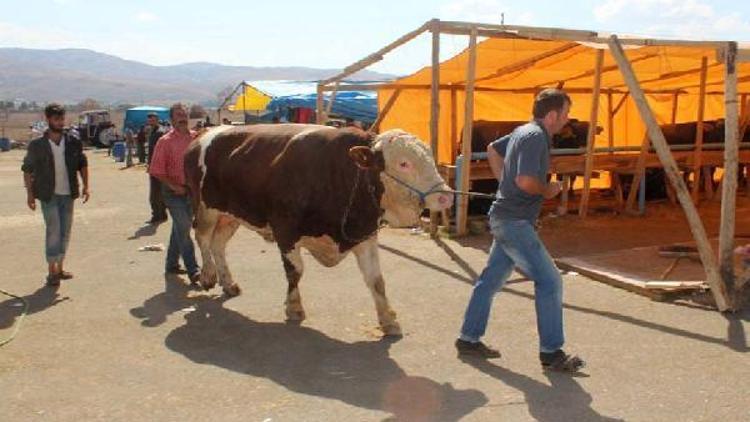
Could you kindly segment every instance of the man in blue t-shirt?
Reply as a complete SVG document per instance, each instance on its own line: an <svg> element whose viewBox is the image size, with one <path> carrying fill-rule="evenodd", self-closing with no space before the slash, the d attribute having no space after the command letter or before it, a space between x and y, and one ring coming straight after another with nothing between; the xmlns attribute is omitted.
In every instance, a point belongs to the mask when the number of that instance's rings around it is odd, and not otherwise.
<svg viewBox="0 0 750 422"><path fill-rule="evenodd" d="M562 309L562 279L552 259L536 233L534 225L540 213L543 200L555 197L561 190L559 182L546 182L549 165L550 140L567 122L571 101L568 95L559 89L545 89L536 96L533 108L533 120L490 144L487 151L490 166L499 183L496 199L489 212L491 230L494 238L487 265L476 282L465 315L460 335L455 344L460 355L472 355L484 358L499 358L500 353L482 343L480 339L485 333L494 294L503 287L515 266L534 281L537 327L540 339L540 361L544 368L567 371L577 371L585 365L579 357L567 355L562 349L564 341Z"/></svg>

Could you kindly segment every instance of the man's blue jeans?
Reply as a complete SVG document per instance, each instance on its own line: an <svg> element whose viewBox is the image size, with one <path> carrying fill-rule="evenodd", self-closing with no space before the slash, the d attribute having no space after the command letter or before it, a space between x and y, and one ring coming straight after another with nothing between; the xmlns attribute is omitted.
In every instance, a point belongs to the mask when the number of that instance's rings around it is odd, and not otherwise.
<svg viewBox="0 0 750 422"><path fill-rule="evenodd" d="M503 287L515 266L534 281L537 328L540 339L540 352L550 353L562 348L564 341L562 309L562 278L552 259L539 238L531 222L524 220L502 220L491 217L490 226L494 239L490 252L487 265L476 282L465 315L460 338L467 341L477 342L485 333L494 294Z"/></svg>
<svg viewBox="0 0 750 422"><path fill-rule="evenodd" d="M73 198L69 195L63 195L53 194L49 201L40 201L42 212L46 227L45 250L46 259L48 263L59 263L63 261L68 247L73 217Z"/></svg>
<svg viewBox="0 0 750 422"><path fill-rule="evenodd" d="M163 185L162 187L163 198L166 206L172 218L172 228L167 253L165 271L173 270L179 266L179 257L181 256L187 271L191 275L199 271L195 256L194 244L190 236L190 232L193 220L193 214L190 199L187 195L180 196L175 194Z"/></svg>

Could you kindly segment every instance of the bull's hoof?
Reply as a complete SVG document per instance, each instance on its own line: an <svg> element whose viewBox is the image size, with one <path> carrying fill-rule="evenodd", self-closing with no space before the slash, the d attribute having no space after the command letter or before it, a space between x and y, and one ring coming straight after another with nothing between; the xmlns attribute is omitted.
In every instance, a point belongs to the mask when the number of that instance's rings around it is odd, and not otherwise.
<svg viewBox="0 0 750 422"><path fill-rule="evenodd" d="M217 282L217 273L212 271L210 272L203 269L200 274L200 283L201 287L205 290L209 290L215 286Z"/></svg>
<svg viewBox="0 0 750 422"><path fill-rule="evenodd" d="M386 325L381 325L381 329L383 332L385 336L389 336L398 337L402 336L402 331L399 323L395 321L392 322Z"/></svg>
<svg viewBox="0 0 750 422"><path fill-rule="evenodd" d="M299 305L295 306L287 306L286 311L287 321L303 321L306 317L304 309Z"/></svg>
<svg viewBox="0 0 750 422"><path fill-rule="evenodd" d="M241 291L240 287L236 283L234 284L233 284L228 287L223 287L223 291L226 296L229 297L234 297L240 295Z"/></svg>

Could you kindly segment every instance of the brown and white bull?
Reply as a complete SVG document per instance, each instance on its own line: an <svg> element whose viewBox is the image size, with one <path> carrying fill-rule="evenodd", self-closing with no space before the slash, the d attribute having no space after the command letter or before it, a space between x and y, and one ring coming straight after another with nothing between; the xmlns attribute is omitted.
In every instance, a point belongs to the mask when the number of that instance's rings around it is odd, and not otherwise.
<svg viewBox="0 0 750 422"><path fill-rule="evenodd" d="M391 130L374 137L358 129L337 129L324 126L285 124L283 125L223 126L212 128L201 134L185 153L185 168L188 185L196 212L195 234L203 259L200 283L206 289L212 288L218 280L227 296L239 295L240 289L233 279L226 262L226 244L241 224L256 231L267 240L276 242L280 250L288 284L285 312L289 320L302 320L305 316L299 289L299 282L303 272L301 249L306 248L316 260L325 266L333 267L353 251L366 284L372 293L380 325L385 334L399 335L400 327L386 297L384 281L380 270L377 233L381 219L396 227L415 225L424 207L438 212L451 206L452 198L450 190L438 173L429 149L416 137L400 130Z"/></svg>

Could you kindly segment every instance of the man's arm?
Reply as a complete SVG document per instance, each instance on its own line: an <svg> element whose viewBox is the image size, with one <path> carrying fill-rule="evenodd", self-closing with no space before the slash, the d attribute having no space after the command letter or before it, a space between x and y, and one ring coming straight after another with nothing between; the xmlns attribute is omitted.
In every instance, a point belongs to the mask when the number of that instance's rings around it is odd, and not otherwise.
<svg viewBox="0 0 750 422"><path fill-rule="evenodd" d="M89 184L89 175L88 168L89 167L85 166L80 169L80 172L83 186L82 193L82 202L87 203L90 197Z"/></svg>
<svg viewBox="0 0 750 422"><path fill-rule="evenodd" d="M152 175L155 177L162 183L168 187L172 191L176 194L181 196L186 194L187 192L184 186L176 184L164 175Z"/></svg>
<svg viewBox="0 0 750 422"><path fill-rule="evenodd" d="M504 157L497 152L491 143L487 148L488 160L492 173L498 182L500 182L502 176L504 161Z"/></svg>
<svg viewBox="0 0 750 422"><path fill-rule="evenodd" d="M537 177L522 175L520 175L515 178L516 185L525 192L531 195L541 195L546 199L554 198L561 190L560 183L555 181L551 182L548 184L541 182Z"/></svg>
<svg viewBox="0 0 750 422"><path fill-rule="evenodd" d="M33 177L32 173L28 172L23 172L24 181L24 185L26 189L27 195L27 205L33 212L36 208L36 203L33 192Z"/></svg>
<svg viewBox="0 0 750 422"><path fill-rule="evenodd" d="M518 173L514 180L519 189L531 195L542 195L546 200L555 197L560 191L560 184L556 182L547 183L539 178L540 167L543 154L547 154L547 142L545 138L541 137L531 137L524 140L519 150L518 157Z"/></svg>

